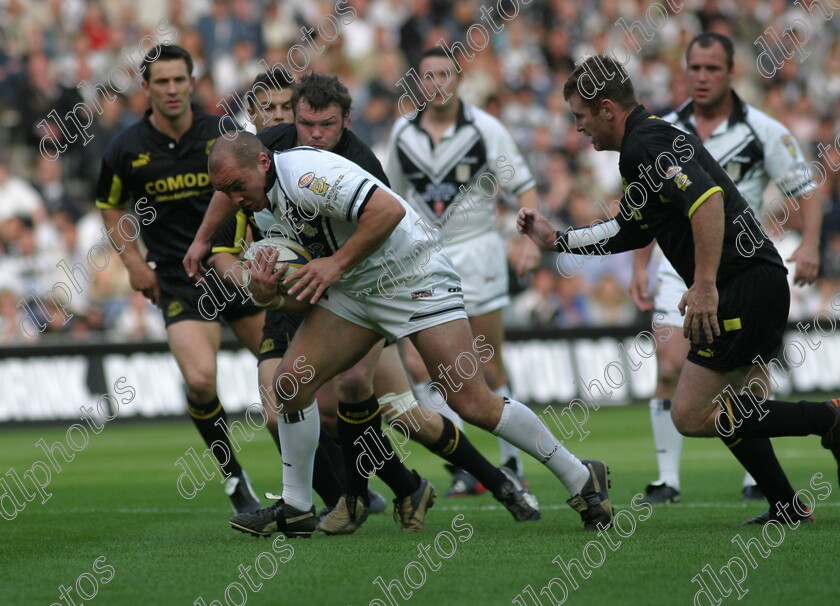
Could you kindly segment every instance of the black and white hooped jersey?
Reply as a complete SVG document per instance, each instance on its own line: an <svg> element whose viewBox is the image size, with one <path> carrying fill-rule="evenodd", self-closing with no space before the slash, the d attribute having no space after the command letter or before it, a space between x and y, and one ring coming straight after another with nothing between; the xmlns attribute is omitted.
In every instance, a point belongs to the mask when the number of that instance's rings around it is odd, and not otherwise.
<svg viewBox="0 0 840 606"><path fill-rule="evenodd" d="M270 225L264 212L254 214L260 231L267 237L280 236L298 240L314 258L332 255L355 233L358 221L372 195L379 187L394 196L406 210L405 215L383 245L371 255L341 277L337 284L349 292L375 292L380 279L387 273L391 280L406 281L423 272L423 266L442 245L434 233L423 226L420 218L406 202L374 176L345 158L333 153L308 147L300 147L272 154L274 169L268 173L272 182L267 194L273 221Z"/></svg>
<svg viewBox="0 0 840 606"><path fill-rule="evenodd" d="M456 121L435 146L420 124L421 112L413 119L399 118L392 129L385 168L393 189L407 200L424 221L440 229L447 244L467 242L476 236L495 230L495 205L500 189L517 196L536 184L517 146L504 126L494 116L461 101Z"/></svg>
<svg viewBox="0 0 840 606"><path fill-rule="evenodd" d="M818 187L809 174L807 162L797 142L788 129L781 123L743 101L733 92L734 107L730 117L719 125L703 143L705 147L725 170L753 211L758 215L762 204L762 195L770 181L776 182L783 194L795 198L812 191ZM662 118L685 131L697 135L693 102L690 98L685 104Z"/></svg>

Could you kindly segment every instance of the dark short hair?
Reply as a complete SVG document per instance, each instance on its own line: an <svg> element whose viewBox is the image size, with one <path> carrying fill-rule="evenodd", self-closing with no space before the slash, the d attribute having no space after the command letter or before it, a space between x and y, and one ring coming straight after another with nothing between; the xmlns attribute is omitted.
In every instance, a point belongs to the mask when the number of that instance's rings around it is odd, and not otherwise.
<svg viewBox="0 0 840 606"><path fill-rule="evenodd" d="M293 77L286 72L282 67L276 67L259 75L254 79L251 89L260 84L268 88L289 87L293 87L295 84Z"/></svg>
<svg viewBox="0 0 840 606"><path fill-rule="evenodd" d="M352 99L346 86L335 76L311 72L301 78L295 86L291 101L293 111L296 115L298 102L303 99L316 111L325 110L333 103L337 103L341 108L342 116L347 115L351 107Z"/></svg>
<svg viewBox="0 0 840 606"><path fill-rule="evenodd" d="M436 47L429 48L422 52L418 60L418 64L415 67L419 68L420 63L424 60L431 57L439 57L448 59L452 62L452 58L442 47L434 46Z"/></svg>
<svg viewBox="0 0 840 606"><path fill-rule="evenodd" d="M638 104L633 84L623 66L614 59L603 55L596 55L587 58L579 63L570 75L564 85L563 92L566 102L570 99L573 94L578 94L586 106L597 107L599 100L610 99L623 108L632 107Z"/></svg>
<svg viewBox="0 0 840 606"><path fill-rule="evenodd" d="M251 111L256 111L255 102L255 93L260 90L282 90L286 88L294 89L295 83L293 77L280 67L276 67L260 74L255 78L249 90L252 94L246 94L244 97Z"/></svg>
<svg viewBox="0 0 840 606"><path fill-rule="evenodd" d="M187 66L188 76L192 76L194 64L191 56L188 51L181 47L173 44L158 44L150 49L144 57L141 64L141 70L143 79L148 83L150 78L150 68L152 64L158 61L164 61L183 60Z"/></svg>
<svg viewBox="0 0 840 606"><path fill-rule="evenodd" d="M730 38L721 34L713 32L704 32L694 37L687 46L686 53L686 61L688 62L689 55L691 50L696 43L702 48L708 48L717 42L723 46L726 56L728 69L731 71L734 64L734 46Z"/></svg>

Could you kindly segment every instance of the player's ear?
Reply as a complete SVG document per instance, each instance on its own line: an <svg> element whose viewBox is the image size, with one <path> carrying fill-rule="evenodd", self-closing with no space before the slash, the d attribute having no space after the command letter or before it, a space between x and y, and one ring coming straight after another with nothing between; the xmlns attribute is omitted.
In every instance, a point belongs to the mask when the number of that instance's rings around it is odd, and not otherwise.
<svg viewBox="0 0 840 606"><path fill-rule="evenodd" d="M599 108L603 115L606 120L612 120L615 114L614 109L614 103L609 99L601 99L599 103L600 107Z"/></svg>
<svg viewBox="0 0 840 606"><path fill-rule="evenodd" d="M262 168L263 172L268 172L271 166L271 159L269 155L264 151L260 151L258 154L257 161L258 165Z"/></svg>

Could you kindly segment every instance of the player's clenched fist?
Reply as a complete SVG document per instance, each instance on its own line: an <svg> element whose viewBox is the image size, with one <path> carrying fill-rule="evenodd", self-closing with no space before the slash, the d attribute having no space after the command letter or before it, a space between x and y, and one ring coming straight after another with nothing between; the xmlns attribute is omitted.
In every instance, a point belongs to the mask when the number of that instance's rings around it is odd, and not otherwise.
<svg viewBox="0 0 840 606"><path fill-rule="evenodd" d="M520 233L529 237L541 248L548 250L557 251L557 246L556 240L557 236L556 231L544 216L536 210L528 208L521 208L517 215L517 229Z"/></svg>

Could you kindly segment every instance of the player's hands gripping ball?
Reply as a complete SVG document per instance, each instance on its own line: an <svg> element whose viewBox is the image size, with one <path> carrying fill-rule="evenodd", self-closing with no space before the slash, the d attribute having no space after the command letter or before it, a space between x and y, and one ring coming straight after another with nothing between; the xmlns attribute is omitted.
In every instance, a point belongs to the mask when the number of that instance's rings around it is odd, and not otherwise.
<svg viewBox="0 0 840 606"><path fill-rule="evenodd" d="M302 245L290 239L281 237L274 237L261 240L251 245L245 253L244 258L247 268L243 273L243 281L256 304L260 306L292 312L303 311L309 307L309 302L300 302L288 294L288 289L295 281L284 285L284 281L292 277L297 271L311 260L311 256Z"/></svg>

